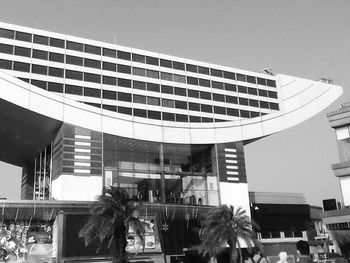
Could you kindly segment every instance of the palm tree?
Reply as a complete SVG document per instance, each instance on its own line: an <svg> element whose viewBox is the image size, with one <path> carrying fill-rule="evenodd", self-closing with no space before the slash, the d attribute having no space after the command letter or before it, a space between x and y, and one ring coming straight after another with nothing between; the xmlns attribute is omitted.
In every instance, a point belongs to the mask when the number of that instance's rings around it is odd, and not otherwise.
<svg viewBox="0 0 350 263"><path fill-rule="evenodd" d="M202 242L200 248L200 252L205 256L214 257L224 250L227 245L229 246L230 254L230 263L236 262L238 254L241 250L241 246L239 240L244 240L248 247L251 248L255 240L254 236L255 236L252 225L253 224L249 216L247 215L245 210L241 208L235 210L233 206L222 205L211 209L208 213L203 231ZM241 258L241 263L242 261L242 255Z"/></svg>
<svg viewBox="0 0 350 263"><path fill-rule="evenodd" d="M91 215L88 221L79 233L79 236L84 238L86 246L92 243L98 243L98 250L105 246L109 248L113 257L113 263L123 263L128 261L126 250L127 242L127 237L129 226L132 226L139 237L143 241L144 228L141 222L135 217L133 215L138 206L138 205L129 198L126 190L118 187L112 187L103 189L102 193L92 205L91 208Z"/></svg>

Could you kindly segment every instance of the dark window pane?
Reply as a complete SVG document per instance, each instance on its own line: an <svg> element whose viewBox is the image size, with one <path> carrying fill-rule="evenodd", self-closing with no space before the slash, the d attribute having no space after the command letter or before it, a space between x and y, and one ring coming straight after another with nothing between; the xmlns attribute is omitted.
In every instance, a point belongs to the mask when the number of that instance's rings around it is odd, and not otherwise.
<svg viewBox="0 0 350 263"><path fill-rule="evenodd" d="M157 71L147 69L146 72L147 77L154 78L159 78L159 72Z"/></svg>
<svg viewBox="0 0 350 263"><path fill-rule="evenodd" d="M163 59L160 59L160 66L170 68L172 68L172 61Z"/></svg>
<svg viewBox="0 0 350 263"><path fill-rule="evenodd" d="M46 90L54 92L63 93L63 84L60 83L48 82L48 89Z"/></svg>
<svg viewBox="0 0 350 263"><path fill-rule="evenodd" d="M111 49L107 48L103 48L103 56L105 56L115 58L116 56L116 50Z"/></svg>
<svg viewBox="0 0 350 263"><path fill-rule="evenodd" d="M221 77L223 76L223 74L222 70L213 69L209 70L211 71L211 74L212 76Z"/></svg>
<svg viewBox="0 0 350 263"><path fill-rule="evenodd" d="M118 72L127 74L131 74L131 67L129 66L118 64L117 67Z"/></svg>
<svg viewBox="0 0 350 263"><path fill-rule="evenodd" d="M17 62L15 60L14 65L14 70L16 71L29 72L30 70L30 64L27 63Z"/></svg>
<svg viewBox="0 0 350 263"><path fill-rule="evenodd" d="M224 71L223 73L224 77L225 78L235 80L235 73L231 72Z"/></svg>
<svg viewBox="0 0 350 263"><path fill-rule="evenodd" d="M86 73L85 71L84 76L84 81L96 83L101 83L101 75L94 74L90 73Z"/></svg>
<svg viewBox="0 0 350 263"><path fill-rule="evenodd" d="M16 55L28 57L31 57L31 49L29 48L20 47L16 46L15 49L15 50L14 54Z"/></svg>
<svg viewBox="0 0 350 263"><path fill-rule="evenodd" d="M259 107L259 105L258 101L253 99L249 99L249 105L253 107Z"/></svg>
<svg viewBox="0 0 350 263"><path fill-rule="evenodd" d="M54 38L50 38L50 46L62 48L66 47L65 46L65 41L61 39Z"/></svg>
<svg viewBox="0 0 350 263"><path fill-rule="evenodd" d="M131 80L128 79L118 78L118 86L131 88Z"/></svg>
<svg viewBox="0 0 350 263"><path fill-rule="evenodd" d="M131 102L132 100L131 94L128 93L118 92L118 100L121 101Z"/></svg>
<svg viewBox="0 0 350 263"><path fill-rule="evenodd" d="M116 72L116 64L108 62L103 62L103 70L106 70Z"/></svg>
<svg viewBox="0 0 350 263"><path fill-rule="evenodd" d="M205 67L198 66L198 73L209 75L209 68Z"/></svg>
<svg viewBox="0 0 350 263"><path fill-rule="evenodd" d="M190 122L199 123L201 122L201 117L195 116L190 116Z"/></svg>
<svg viewBox="0 0 350 263"><path fill-rule="evenodd" d="M33 50L33 58L45 60L49 59L48 58L48 53L47 51L37 50Z"/></svg>
<svg viewBox="0 0 350 263"><path fill-rule="evenodd" d="M226 108L217 106L214 106L214 112L215 114L219 114L226 115Z"/></svg>
<svg viewBox="0 0 350 263"><path fill-rule="evenodd" d="M97 108L101 108L101 104L94 103L90 102L83 102L86 104ZM92 153L94 153L94 151L98 151L96 149L92 149Z"/></svg>
<svg viewBox="0 0 350 263"><path fill-rule="evenodd" d="M102 93L103 98L105 99L116 100L116 92L114 91L107 90L103 90Z"/></svg>
<svg viewBox="0 0 350 263"><path fill-rule="evenodd" d="M258 93L256 88L254 88L248 87L248 94L254 95L258 95L256 94Z"/></svg>
<svg viewBox="0 0 350 263"><path fill-rule="evenodd" d="M50 52L49 55L49 60L51 61L58 62L62 62L63 64L64 60L64 56L63 54L55 53Z"/></svg>
<svg viewBox="0 0 350 263"><path fill-rule="evenodd" d="M210 80L203 79L199 79L199 85L202 86L206 87L210 87Z"/></svg>
<svg viewBox="0 0 350 263"><path fill-rule="evenodd" d="M101 47L91 45L85 44L84 47L84 51L87 53L95 54L97 55L101 55Z"/></svg>
<svg viewBox="0 0 350 263"><path fill-rule="evenodd" d="M269 102L270 109L275 110L279 110L279 106L278 103L275 103Z"/></svg>
<svg viewBox="0 0 350 263"><path fill-rule="evenodd" d="M173 75L172 73L160 72L161 74L161 79L164 80L173 81Z"/></svg>
<svg viewBox="0 0 350 263"><path fill-rule="evenodd" d="M103 76L103 84L111 85L115 86L116 84L116 78L114 77L107 76Z"/></svg>
<svg viewBox="0 0 350 263"><path fill-rule="evenodd" d="M260 85L266 85L266 79L261 78L257 78L257 83Z"/></svg>
<svg viewBox="0 0 350 263"><path fill-rule="evenodd" d="M32 79L31 82L31 84L42 89L46 90L46 88L47 82L39 80L36 80Z"/></svg>
<svg viewBox="0 0 350 263"><path fill-rule="evenodd" d="M122 51L118 51L117 54L117 58L120 59L126 60L130 61L131 59L131 53Z"/></svg>
<svg viewBox="0 0 350 263"><path fill-rule="evenodd" d="M5 38L14 39L15 32L12 30L11 30L0 28L0 37Z"/></svg>
<svg viewBox="0 0 350 263"><path fill-rule="evenodd" d="M188 122L188 116L186 115L178 114L174 115L176 116L176 121L179 122Z"/></svg>
<svg viewBox="0 0 350 263"><path fill-rule="evenodd" d="M268 91L268 97L273 98L278 98L277 93L277 92L272 91Z"/></svg>
<svg viewBox="0 0 350 263"><path fill-rule="evenodd" d="M212 118L202 117L202 122L204 123L208 123L213 122L213 119Z"/></svg>
<svg viewBox="0 0 350 263"><path fill-rule="evenodd" d="M246 79L246 75L240 74L235 75L237 76L237 80L240 81L244 81L245 83Z"/></svg>
<svg viewBox="0 0 350 263"><path fill-rule="evenodd" d="M222 82L220 82L212 81L212 88L220 89L224 89L224 86Z"/></svg>
<svg viewBox="0 0 350 263"><path fill-rule="evenodd" d="M175 82L184 83L186 83L186 79L185 76L176 74L174 74L173 77Z"/></svg>
<svg viewBox="0 0 350 263"><path fill-rule="evenodd" d="M145 56L143 55L136 54L132 54L132 61L136 62L145 63Z"/></svg>
<svg viewBox="0 0 350 263"><path fill-rule="evenodd" d="M156 119L160 120L161 118L161 113L157 111L148 110L148 118L152 119Z"/></svg>
<svg viewBox="0 0 350 263"><path fill-rule="evenodd" d="M63 77L64 75L64 70L59 68L49 67L49 76L59 77Z"/></svg>
<svg viewBox="0 0 350 263"><path fill-rule="evenodd" d="M90 88L84 87L84 96L94 97L99 98L101 98L101 90L99 89Z"/></svg>
<svg viewBox="0 0 350 263"><path fill-rule="evenodd" d="M149 83L147 83L147 90L150 91L158 92L160 91L160 87L159 84Z"/></svg>
<svg viewBox="0 0 350 263"><path fill-rule="evenodd" d="M130 108L118 106L118 113L132 115L132 109Z"/></svg>
<svg viewBox="0 0 350 263"><path fill-rule="evenodd" d="M249 83L256 84L256 77L251 76L247 75L247 82Z"/></svg>
<svg viewBox="0 0 350 263"><path fill-rule="evenodd" d="M238 92L241 93L247 93L247 87L243 86L238 86Z"/></svg>
<svg viewBox="0 0 350 263"><path fill-rule="evenodd" d="M250 113L250 117L253 118L261 116L260 115L260 113L259 112L255 112L251 111Z"/></svg>
<svg viewBox="0 0 350 263"><path fill-rule="evenodd" d="M83 44L71 41L67 41L66 44L66 48L72 50L78 51L82 51L84 50L84 46Z"/></svg>
<svg viewBox="0 0 350 263"><path fill-rule="evenodd" d="M69 85L66 84L65 87L65 93L70 94L79 95L83 95L83 91L82 87L79 86Z"/></svg>
<svg viewBox="0 0 350 263"><path fill-rule="evenodd" d="M67 70L66 69L66 73L65 77L68 78L78 80L83 80L83 73L79 71Z"/></svg>
<svg viewBox="0 0 350 263"><path fill-rule="evenodd" d="M249 111L244 110L240 110L240 117L245 118L250 118L250 116Z"/></svg>
<svg viewBox="0 0 350 263"><path fill-rule="evenodd" d="M188 64L186 64L186 70L190 72L194 72L197 73L198 71L198 69L196 65Z"/></svg>
<svg viewBox="0 0 350 263"><path fill-rule="evenodd" d="M136 103L146 104L147 103L146 100L146 96L139 95L135 94L133 94L133 102Z"/></svg>
<svg viewBox="0 0 350 263"><path fill-rule="evenodd" d="M175 114L171 113L163 112L162 115L163 116L163 120L168 121L175 121Z"/></svg>
<svg viewBox="0 0 350 263"><path fill-rule="evenodd" d="M84 65L85 67L89 67L99 69L101 69L101 61L90 59L84 58Z"/></svg>
<svg viewBox="0 0 350 263"><path fill-rule="evenodd" d="M34 34L33 42L38 44L47 45L49 44L49 38L45 36L35 35Z"/></svg>
<svg viewBox="0 0 350 263"><path fill-rule="evenodd" d="M155 65L157 66L159 65L159 61L158 58L152 57L147 56L146 59L146 63L151 65Z"/></svg>
<svg viewBox="0 0 350 263"><path fill-rule="evenodd" d="M273 87L276 87L276 81L267 79L266 81L267 81L266 85L267 83L267 86Z"/></svg>
<svg viewBox="0 0 350 263"><path fill-rule="evenodd" d="M112 105L104 105L106 104L102 105L102 108L106 110L113 111L113 112L117 111L117 107Z"/></svg>
<svg viewBox="0 0 350 263"><path fill-rule="evenodd" d="M193 85L198 85L198 78L191 77L187 77L187 83Z"/></svg>
<svg viewBox="0 0 350 263"><path fill-rule="evenodd" d="M221 94L219 94L213 93L213 100L216 101L225 102L225 96Z"/></svg>
<svg viewBox="0 0 350 263"><path fill-rule="evenodd" d="M0 44L0 53L13 54L13 46L11 45L4 44Z"/></svg>
<svg viewBox="0 0 350 263"><path fill-rule="evenodd" d="M175 106L175 104L174 100L164 99L162 99L162 105L163 107L167 107L174 108Z"/></svg>
<svg viewBox="0 0 350 263"><path fill-rule="evenodd" d="M47 66L38 65L34 64L32 64L32 73L37 74L47 75L47 70L48 70Z"/></svg>
<svg viewBox="0 0 350 263"><path fill-rule="evenodd" d="M22 32L16 31L15 38L17 40L29 42L33 41L32 40L32 34Z"/></svg>
<svg viewBox="0 0 350 263"><path fill-rule="evenodd" d="M144 76L145 76L145 69L141 68L132 67L134 68L132 68L133 71L133 75Z"/></svg>
<svg viewBox="0 0 350 263"><path fill-rule="evenodd" d="M196 103L189 102L189 110L198 111L200 111L200 104Z"/></svg>
<svg viewBox="0 0 350 263"><path fill-rule="evenodd" d="M186 96L187 94L186 93L186 89L177 87L174 87L175 91L175 95Z"/></svg>
<svg viewBox="0 0 350 263"><path fill-rule="evenodd" d="M83 66L83 58L74 56L66 55L66 63L76 65Z"/></svg>
<svg viewBox="0 0 350 263"><path fill-rule="evenodd" d="M238 118L239 114L239 110L237 109L228 108L226 109L227 111L227 115L233 116L237 116Z"/></svg>
<svg viewBox="0 0 350 263"><path fill-rule="evenodd" d="M248 99L246 98L238 98L240 106L241 105L248 105Z"/></svg>
<svg viewBox="0 0 350 263"><path fill-rule="evenodd" d="M161 92L164 93L169 94L173 94L173 88L172 86L162 85L161 86Z"/></svg>
<svg viewBox="0 0 350 263"><path fill-rule="evenodd" d="M258 89L259 96L268 97L268 94L266 90Z"/></svg>
<svg viewBox="0 0 350 263"><path fill-rule="evenodd" d="M143 109L139 109L135 108L133 110L133 115L135 116L142 117L146 118L147 116L147 111Z"/></svg>
<svg viewBox="0 0 350 263"><path fill-rule="evenodd" d="M212 113L212 105L201 104L201 111L204 112Z"/></svg>
<svg viewBox="0 0 350 263"><path fill-rule="evenodd" d="M146 83L144 82L137 81L133 81L133 88L135 89L146 90Z"/></svg>
<svg viewBox="0 0 350 263"><path fill-rule="evenodd" d="M185 64L180 62L173 61L173 68L176 69L181 70L185 70Z"/></svg>
<svg viewBox="0 0 350 263"><path fill-rule="evenodd" d="M238 102L238 101L237 97L231 96L226 95L225 98L226 96L226 103L232 103L237 104Z"/></svg>
<svg viewBox="0 0 350 263"><path fill-rule="evenodd" d="M237 89L236 85L225 83L224 84L225 90L230 91L236 91Z"/></svg>
<svg viewBox="0 0 350 263"><path fill-rule="evenodd" d="M175 101L175 108L182 109L187 109L187 102L183 101Z"/></svg>
<svg viewBox="0 0 350 263"><path fill-rule="evenodd" d="M211 93L202 91L200 91L200 98L202 99L211 100Z"/></svg>
<svg viewBox="0 0 350 263"><path fill-rule="evenodd" d="M199 98L199 91L193 90L188 90L188 96L190 97Z"/></svg>
<svg viewBox="0 0 350 263"><path fill-rule="evenodd" d="M268 102L263 101L259 101L260 107L260 108L269 109L269 105Z"/></svg>

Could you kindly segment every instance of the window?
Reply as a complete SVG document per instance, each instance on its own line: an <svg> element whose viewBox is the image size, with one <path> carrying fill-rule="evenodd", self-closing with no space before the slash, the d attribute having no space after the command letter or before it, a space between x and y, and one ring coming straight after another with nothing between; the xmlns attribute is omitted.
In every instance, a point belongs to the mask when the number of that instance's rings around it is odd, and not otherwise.
<svg viewBox="0 0 350 263"><path fill-rule="evenodd" d="M188 90L188 97L200 98L199 97L199 91L193 90Z"/></svg>
<svg viewBox="0 0 350 263"><path fill-rule="evenodd" d="M242 74L237 74L236 77L237 75L237 80L240 81L244 81L245 83L246 79L246 76Z"/></svg>
<svg viewBox="0 0 350 263"><path fill-rule="evenodd" d="M161 92L167 94L173 94L173 88L172 86L162 85L161 86Z"/></svg>
<svg viewBox="0 0 350 263"><path fill-rule="evenodd" d="M259 105L258 101L253 99L249 99L249 105L253 107L259 107Z"/></svg>
<svg viewBox="0 0 350 263"><path fill-rule="evenodd" d="M132 54L132 61L141 63L145 63L145 56L137 54Z"/></svg>
<svg viewBox="0 0 350 263"><path fill-rule="evenodd" d="M224 77L224 78L229 79L235 80L235 73L231 72L224 71L223 73Z"/></svg>
<svg viewBox="0 0 350 263"><path fill-rule="evenodd" d="M64 75L64 70L59 68L51 67L49 67L49 76L59 77L63 77Z"/></svg>
<svg viewBox="0 0 350 263"><path fill-rule="evenodd" d="M219 94L213 93L213 100L216 101L225 102L225 96L221 94Z"/></svg>
<svg viewBox="0 0 350 263"><path fill-rule="evenodd" d="M189 110L196 111L200 111L200 104L191 102L187 103L189 104Z"/></svg>
<svg viewBox="0 0 350 263"><path fill-rule="evenodd" d="M214 112L215 114L219 114L226 115L226 108L218 106L214 106Z"/></svg>
<svg viewBox="0 0 350 263"><path fill-rule="evenodd" d="M225 98L226 96L226 103L232 103L237 104L238 102L238 101L237 97L231 96L226 95Z"/></svg>
<svg viewBox="0 0 350 263"><path fill-rule="evenodd" d="M247 75L247 82L249 83L256 84L256 77L251 76Z"/></svg>
<svg viewBox="0 0 350 263"><path fill-rule="evenodd" d="M278 103L275 103L269 102L270 109L275 110L279 110L279 106Z"/></svg>
<svg viewBox="0 0 350 263"><path fill-rule="evenodd" d="M241 93L245 93L246 94L248 92L247 87L243 86L238 86L238 92Z"/></svg>
<svg viewBox="0 0 350 263"><path fill-rule="evenodd" d="M87 53L95 54L97 55L101 55L101 47L91 45L85 44L84 47L84 51Z"/></svg>
<svg viewBox="0 0 350 263"><path fill-rule="evenodd" d="M117 100L116 99L116 92L114 91L107 90L103 90L102 93L103 99Z"/></svg>
<svg viewBox="0 0 350 263"><path fill-rule="evenodd" d="M47 82L39 80L36 80L32 79L31 82L31 84L42 89L46 90Z"/></svg>
<svg viewBox="0 0 350 263"><path fill-rule="evenodd" d="M33 42L37 44L48 45L49 43L49 38L44 36L38 35L34 35Z"/></svg>
<svg viewBox="0 0 350 263"><path fill-rule="evenodd" d="M246 98L238 98L240 106L241 105L248 105L248 99Z"/></svg>
<svg viewBox="0 0 350 263"><path fill-rule="evenodd" d="M163 59L160 59L160 66L170 68L172 68L172 61Z"/></svg>
<svg viewBox="0 0 350 263"><path fill-rule="evenodd" d="M84 45L83 44L71 41L67 41L66 44L66 48L72 50L79 51L83 52L84 48Z"/></svg>
<svg viewBox="0 0 350 263"><path fill-rule="evenodd" d="M186 83L186 79L185 76L181 75L174 74L173 77L174 77L174 81L177 82L182 83Z"/></svg>
<svg viewBox="0 0 350 263"><path fill-rule="evenodd" d="M188 116L186 115L178 114L174 115L176 116L176 121L179 122L188 122Z"/></svg>
<svg viewBox="0 0 350 263"><path fill-rule="evenodd" d="M159 76L159 72L157 71L147 69L146 72L147 77L153 78L157 78L158 80Z"/></svg>
<svg viewBox="0 0 350 263"><path fill-rule="evenodd" d="M145 69L133 67L132 69L133 71L133 75L144 76L145 76Z"/></svg>
<svg viewBox="0 0 350 263"><path fill-rule="evenodd" d="M84 58L84 65L85 67L89 67L99 69L101 69L101 61L90 59Z"/></svg>
<svg viewBox="0 0 350 263"><path fill-rule="evenodd" d="M162 80L173 81L173 74L164 72L160 72L161 74L161 78Z"/></svg>
<svg viewBox="0 0 350 263"><path fill-rule="evenodd" d="M213 122L213 119L212 118L202 117L202 122L204 123L208 123Z"/></svg>
<svg viewBox="0 0 350 263"><path fill-rule="evenodd" d="M201 111L204 112L212 113L212 106L211 105L201 104Z"/></svg>
<svg viewBox="0 0 350 263"><path fill-rule="evenodd" d="M249 111L244 110L240 110L240 117L245 118L250 118L250 116Z"/></svg>
<svg viewBox="0 0 350 263"><path fill-rule="evenodd" d="M48 53L47 51L37 50L33 50L33 58L45 60L49 59L48 58Z"/></svg>
<svg viewBox="0 0 350 263"><path fill-rule="evenodd" d="M173 108L175 107L175 103L174 100L166 99L162 99L162 106L165 107Z"/></svg>
<svg viewBox="0 0 350 263"><path fill-rule="evenodd" d="M186 64L186 70L190 72L194 72L197 73L198 71L198 69L196 65L188 64Z"/></svg>
<svg viewBox="0 0 350 263"><path fill-rule="evenodd" d="M144 82L137 81L133 81L133 88L135 89L146 90L146 83Z"/></svg>
<svg viewBox="0 0 350 263"><path fill-rule="evenodd" d="M199 85L202 86L206 87L210 87L210 80L203 79L199 79Z"/></svg>
<svg viewBox="0 0 350 263"><path fill-rule="evenodd" d="M151 65L155 65L157 66L159 65L159 61L158 58L147 56L146 59L146 63Z"/></svg>
<svg viewBox="0 0 350 263"><path fill-rule="evenodd" d="M117 71L121 73L130 74L131 74L131 67L129 66L118 64L117 67Z"/></svg>
<svg viewBox="0 0 350 263"><path fill-rule="evenodd" d="M146 118L147 116L147 112L146 110L134 108L133 111L133 115L138 117L142 117Z"/></svg>
<svg viewBox="0 0 350 263"><path fill-rule="evenodd" d="M209 68L205 67L198 66L198 73L209 75Z"/></svg>
<svg viewBox="0 0 350 263"><path fill-rule="evenodd" d="M236 85L225 83L224 82L224 86L225 90L230 91L237 91L237 89Z"/></svg>
<svg viewBox="0 0 350 263"><path fill-rule="evenodd" d="M46 90L53 92L63 93L63 84L60 83L48 82L48 89Z"/></svg>
<svg viewBox="0 0 350 263"><path fill-rule="evenodd" d="M31 49L29 48L27 48L15 46L15 50L14 54L17 55L27 57L31 57Z"/></svg>
<svg viewBox="0 0 350 263"><path fill-rule="evenodd" d="M122 51L119 51L118 49L117 54L117 58L119 59L126 60L130 61L131 59L131 53Z"/></svg>
<svg viewBox="0 0 350 263"><path fill-rule="evenodd" d="M224 86L222 82L220 82L212 81L212 88L220 89L224 89Z"/></svg>
<svg viewBox="0 0 350 263"><path fill-rule="evenodd" d="M83 66L83 58L75 56L66 55L66 63L76 65Z"/></svg>
<svg viewBox="0 0 350 263"><path fill-rule="evenodd" d="M15 61L14 64L14 68L12 68L16 71L29 72L30 70L30 64L26 63L19 62Z"/></svg>
<svg viewBox="0 0 350 263"><path fill-rule="evenodd" d="M131 88L131 80L128 79L118 78L118 86L124 87Z"/></svg>
<svg viewBox="0 0 350 263"><path fill-rule="evenodd" d="M158 92L160 91L160 87L159 84L151 83L147 83L147 90L149 91Z"/></svg>
<svg viewBox="0 0 350 263"><path fill-rule="evenodd" d="M65 41L61 39L54 38L50 38L50 46L61 48L64 48L65 46Z"/></svg>
<svg viewBox="0 0 350 263"><path fill-rule="evenodd" d="M266 97L268 97L267 92L266 90L258 89L259 96Z"/></svg>
<svg viewBox="0 0 350 263"><path fill-rule="evenodd" d="M187 109L187 102L183 101L175 101L175 108L182 109Z"/></svg>
<svg viewBox="0 0 350 263"><path fill-rule="evenodd" d="M226 109L227 111L227 115L239 117L239 110L237 109L228 108Z"/></svg>
<svg viewBox="0 0 350 263"><path fill-rule="evenodd" d="M65 77L71 79L79 80L83 80L83 73L79 71L67 70L65 71L66 73Z"/></svg>
<svg viewBox="0 0 350 263"><path fill-rule="evenodd" d="M7 69L11 70L12 68L12 63L13 63L12 61L0 59L0 68L3 69Z"/></svg>
<svg viewBox="0 0 350 263"><path fill-rule="evenodd" d="M29 42L33 41L32 40L32 34L22 32L16 31L15 38L17 40Z"/></svg>
<svg viewBox="0 0 350 263"><path fill-rule="evenodd" d="M13 54L13 46L11 45L4 44L0 44L0 53Z"/></svg>
<svg viewBox="0 0 350 263"><path fill-rule="evenodd" d="M0 37L5 38L14 39L15 32L12 30L11 30L0 28Z"/></svg>
<svg viewBox="0 0 350 263"><path fill-rule="evenodd" d="M212 76L221 77L223 76L223 74L222 70L214 69L210 69L211 73Z"/></svg>
<svg viewBox="0 0 350 263"><path fill-rule="evenodd" d="M34 64L32 64L32 73L36 74L47 75L48 68L47 67L47 66L38 65Z"/></svg>
<svg viewBox="0 0 350 263"><path fill-rule="evenodd" d="M101 90L99 89L90 88L84 87L84 96L94 97L99 98L101 98Z"/></svg>
<svg viewBox="0 0 350 263"><path fill-rule="evenodd" d="M152 119L156 119L161 120L161 113L157 111L148 110L148 118Z"/></svg>
<svg viewBox="0 0 350 263"><path fill-rule="evenodd" d="M198 82L198 78L191 77L187 77L187 83L193 85L198 85L199 81Z"/></svg>
<svg viewBox="0 0 350 263"><path fill-rule="evenodd" d="M175 89L175 95L184 96L188 95L186 93L186 89L177 87L173 88Z"/></svg>
<svg viewBox="0 0 350 263"><path fill-rule="evenodd" d="M146 97L141 95L133 94L133 102L136 103L146 104L147 103L146 101Z"/></svg>
<svg viewBox="0 0 350 263"><path fill-rule="evenodd" d="M132 100L131 94L128 93L118 92L118 100L120 101L131 102Z"/></svg>
<svg viewBox="0 0 350 263"><path fill-rule="evenodd" d="M272 87L276 87L276 81L267 79L266 82L267 86Z"/></svg>
<svg viewBox="0 0 350 263"><path fill-rule="evenodd" d="M107 48L103 48L103 56L112 57L110 58L115 58L116 56L116 50L111 49Z"/></svg>
<svg viewBox="0 0 350 263"><path fill-rule="evenodd" d="M278 98L277 93L277 92L272 91L268 91L268 97L272 98L276 98L277 99Z"/></svg>
<svg viewBox="0 0 350 263"><path fill-rule="evenodd" d="M116 72L116 64L108 62L103 62L103 70L106 70Z"/></svg>
<svg viewBox="0 0 350 263"><path fill-rule="evenodd" d="M260 113L258 112L251 111L250 114L251 119L252 118L259 117L260 115Z"/></svg>
<svg viewBox="0 0 350 263"><path fill-rule="evenodd" d="M266 85L266 79L261 78L257 78L257 83L260 85Z"/></svg>
<svg viewBox="0 0 350 263"><path fill-rule="evenodd" d="M172 113L162 112L163 120L168 121L175 121L175 114Z"/></svg>
<svg viewBox="0 0 350 263"><path fill-rule="evenodd" d="M200 91L200 98L202 99L211 100L211 93L202 91Z"/></svg>
<svg viewBox="0 0 350 263"><path fill-rule="evenodd" d="M200 123L201 122L201 118L197 116L190 116L190 122L196 123Z"/></svg>
<svg viewBox="0 0 350 263"><path fill-rule="evenodd" d="M55 62L59 62L63 63L64 61L64 56L63 54L55 53L50 52L49 55L49 60Z"/></svg>
<svg viewBox="0 0 350 263"><path fill-rule="evenodd" d="M114 77L107 76L103 76L103 84L110 85L111 85L115 86L116 84L116 78Z"/></svg>
<svg viewBox="0 0 350 263"><path fill-rule="evenodd" d="M84 72L84 81L96 83L101 83L101 75L100 75L89 73Z"/></svg>
<svg viewBox="0 0 350 263"><path fill-rule="evenodd" d="M69 85L66 84L65 87L65 93L70 94L78 95L82 95L83 94L83 90L82 87L79 86Z"/></svg>
<svg viewBox="0 0 350 263"><path fill-rule="evenodd" d="M268 102L263 101L259 101L260 107L261 108L269 109L269 105Z"/></svg>
<svg viewBox="0 0 350 263"><path fill-rule="evenodd" d="M258 95L256 94L258 93L256 88L247 87L249 88L247 88L248 90L248 94L254 95Z"/></svg>
<svg viewBox="0 0 350 263"><path fill-rule="evenodd" d="M118 106L118 113L132 115L132 109L130 108Z"/></svg>
<svg viewBox="0 0 350 263"><path fill-rule="evenodd" d="M112 111L116 112L114 111L117 111L117 107L112 105L104 105L106 104L102 105L102 108L106 110Z"/></svg>
<svg viewBox="0 0 350 263"><path fill-rule="evenodd" d="M173 61L173 68L179 70L185 70L185 64L180 62Z"/></svg>

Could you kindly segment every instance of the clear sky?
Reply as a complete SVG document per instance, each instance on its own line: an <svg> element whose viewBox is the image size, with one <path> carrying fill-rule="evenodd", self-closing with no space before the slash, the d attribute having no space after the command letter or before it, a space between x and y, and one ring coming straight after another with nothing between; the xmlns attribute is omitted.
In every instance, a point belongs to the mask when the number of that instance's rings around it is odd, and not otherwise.
<svg viewBox="0 0 350 263"><path fill-rule="evenodd" d="M328 124L326 113L339 107L340 103L350 101L350 92L348 87L350 83L350 1L306 0L276 0L272 1L232 0L215 1L211 0L153 0L124 0L76 0L72 1L54 0L0 0L0 21L113 43L116 38L118 44L227 66L256 71L269 66L274 72L312 79L329 78L344 88L344 95L327 109L308 121L293 128L265 138L246 146L246 158L248 182L250 191L303 192L310 204L321 205L321 199L336 197L339 201L341 195L338 181L332 173L331 164L339 161L334 132ZM19 169L10 170L6 165L0 171L0 196L6 196L11 199L19 199ZM7 193L10 188L13 194Z"/></svg>

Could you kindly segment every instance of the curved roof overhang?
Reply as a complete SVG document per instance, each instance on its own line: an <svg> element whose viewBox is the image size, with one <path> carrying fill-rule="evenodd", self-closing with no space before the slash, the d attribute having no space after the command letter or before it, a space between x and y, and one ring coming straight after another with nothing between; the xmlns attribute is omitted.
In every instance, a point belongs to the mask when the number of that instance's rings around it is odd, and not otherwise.
<svg viewBox="0 0 350 263"><path fill-rule="evenodd" d="M279 111L256 118L216 123L180 123L138 118L109 111L90 106L38 88L20 80L0 70L0 98L5 107L16 107L21 116L20 125L14 126L26 130L33 128L32 136L36 135L35 131L43 138L50 137L61 123L65 123L109 134L142 140L175 143L197 144L220 143L239 141L251 141L283 130L298 124L317 114L338 98L342 93L342 87L325 82L308 80L284 75L277 75L277 79L280 109ZM7 110L8 119L13 118L12 125L16 125L18 121L11 111ZM39 124L31 125L33 119ZM24 118L28 121L21 122ZM6 137L10 134L2 134ZM21 110L26 111L22 114Z"/></svg>

